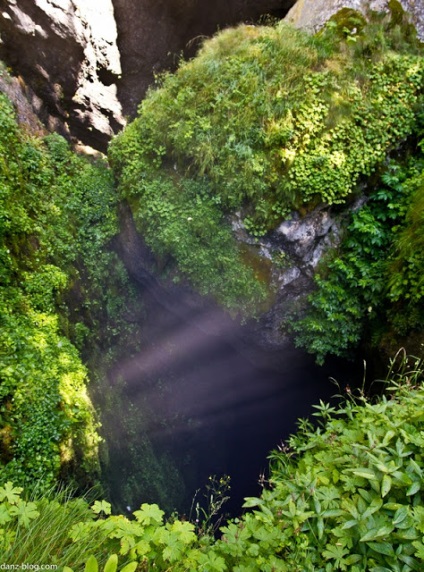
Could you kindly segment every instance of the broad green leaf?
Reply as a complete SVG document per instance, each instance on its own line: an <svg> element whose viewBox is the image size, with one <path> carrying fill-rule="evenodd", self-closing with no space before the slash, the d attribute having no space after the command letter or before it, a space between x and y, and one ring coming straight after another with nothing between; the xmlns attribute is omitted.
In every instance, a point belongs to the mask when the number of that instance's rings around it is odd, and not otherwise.
<svg viewBox="0 0 424 572"><path fill-rule="evenodd" d="M243 508L252 508L254 507L263 505L264 503L263 499L252 497L246 497L243 504Z"/></svg>
<svg viewBox="0 0 424 572"><path fill-rule="evenodd" d="M111 504L108 502L103 500L101 501L95 501L91 509L95 514L99 514L103 512L106 516L111 514Z"/></svg>
<svg viewBox="0 0 424 572"><path fill-rule="evenodd" d="M381 487L381 495L383 499L389 492L390 492L392 484L392 480L390 476L386 473L383 477Z"/></svg>
<svg viewBox="0 0 424 572"><path fill-rule="evenodd" d="M274 516L271 510L270 510L265 504L260 507L260 511L255 513L257 518L262 522L270 524L273 522ZM298 518L301 518L303 516L305 520L309 517L307 516L311 513L301 513L300 515L298 514Z"/></svg>
<svg viewBox="0 0 424 572"><path fill-rule="evenodd" d="M362 561L363 557L362 555L356 554L352 554L348 556L347 556L345 560L346 565L351 565L356 563Z"/></svg>
<svg viewBox="0 0 424 572"><path fill-rule="evenodd" d="M412 459L410 459L409 462L410 467L411 467L416 474L420 477L422 477L423 471L421 467Z"/></svg>
<svg viewBox="0 0 424 572"><path fill-rule="evenodd" d="M383 502L379 497L374 497L369 506L363 513L361 519L365 520L366 519L373 514L381 509Z"/></svg>
<svg viewBox="0 0 424 572"><path fill-rule="evenodd" d="M10 521L11 519L11 517L8 510L4 504L0 505L0 525L5 524L5 523Z"/></svg>
<svg viewBox="0 0 424 572"><path fill-rule="evenodd" d="M7 481L4 486L0 487L0 503L6 499L10 504L16 504L20 499L20 495L23 490L23 487L14 487L12 482Z"/></svg>
<svg viewBox="0 0 424 572"><path fill-rule="evenodd" d="M395 556L395 553L391 544L387 542L369 542L368 545L369 546L375 551L382 554L393 557Z"/></svg>
<svg viewBox="0 0 424 572"><path fill-rule="evenodd" d="M337 563L344 559L344 558L348 553L349 552L347 548L340 546L327 544L325 549L322 554L326 560L335 559Z"/></svg>
<svg viewBox="0 0 424 572"><path fill-rule="evenodd" d="M330 510L326 510L322 513L322 517L325 518L331 518L338 517L344 514L344 513L345 512L340 509L328 509Z"/></svg>
<svg viewBox="0 0 424 572"><path fill-rule="evenodd" d="M120 570L120 572L135 572L138 566L138 562L132 562L130 563L129 563Z"/></svg>
<svg viewBox="0 0 424 572"><path fill-rule="evenodd" d="M9 511L12 515L19 517L18 518L19 523L27 527L29 526L30 521L38 517L39 514L36 503L32 502L26 502L19 499L16 506L12 506Z"/></svg>
<svg viewBox="0 0 424 572"><path fill-rule="evenodd" d="M413 570L416 570L421 572L422 568L421 567L417 567L417 561L412 557L405 554L398 554L398 559L405 563L408 566Z"/></svg>
<svg viewBox="0 0 424 572"><path fill-rule="evenodd" d="M104 572L116 572L118 564L118 557L115 553L109 557L109 558L106 563L104 568Z"/></svg>
<svg viewBox="0 0 424 572"><path fill-rule="evenodd" d="M75 542L87 537L87 535L91 532L91 528L90 523L81 522L72 526L70 531L69 534L70 538Z"/></svg>
<svg viewBox="0 0 424 572"><path fill-rule="evenodd" d="M163 559L170 562L176 562L181 558L181 554L183 546L178 540L174 538L169 540L168 545L164 549L162 553Z"/></svg>
<svg viewBox="0 0 424 572"><path fill-rule="evenodd" d="M341 528L344 530L351 528L357 525L358 523L358 521L353 519L352 520L346 521Z"/></svg>
<svg viewBox="0 0 424 572"><path fill-rule="evenodd" d="M416 540L419 536L418 531L417 533L416 527L413 526L406 529L397 529L396 534L399 537L404 540Z"/></svg>
<svg viewBox="0 0 424 572"><path fill-rule="evenodd" d="M371 494L370 491L362 488L359 488L357 492L358 492L363 499L368 503L371 503L374 497L375 496Z"/></svg>
<svg viewBox="0 0 424 572"><path fill-rule="evenodd" d="M195 527L192 523L185 521L176 520L171 526L170 531L178 534L178 538L185 544L189 544L195 541L197 537L194 531Z"/></svg>
<svg viewBox="0 0 424 572"><path fill-rule="evenodd" d="M380 538L387 536L392 532L394 527L393 526L389 526L387 525L382 527L378 529L373 529L369 531L361 538L360 537L360 542L367 542L379 539Z"/></svg>
<svg viewBox="0 0 424 572"><path fill-rule="evenodd" d="M377 480L377 476L375 472L371 469L364 468L362 469L352 469L352 473L356 476L357 476L370 480Z"/></svg>
<svg viewBox="0 0 424 572"><path fill-rule="evenodd" d="M396 471L392 473L392 478L393 478L397 480L401 483L406 486L410 486L413 482L410 476L404 472L402 471Z"/></svg>
<svg viewBox="0 0 424 572"><path fill-rule="evenodd" d="M415 481L408 489L406 493L407 496L411 496L418 492L419 491L421 487L421 483L419 481Z"/></svg>
<svg viewBox="0 0 424 572"><path fill-rule="evenodd" d="M409 514L408 507L404 506L401 506L396 512L393 519L393 524L395 525L399 524L405 520L405 519L408 515Z"/></svg>
<svg viewBox="0 0 424 572"><path fill-rule="evenodd" d="M404 506L400 503L387 503L383 505L383 508L387 510L396 511ZM423 519L424 517L424 508L423 510Z"/></svg>
<svg viewBox="0 0 424 572"><path fill-rule="evenodd" d="M393 430L388 430L383 440L382 445L384 447L386 447L390 442L396 434Z"/></svg>
<svg viewBox="0 0 424 572"><path fill-rule="evenodd" d="M85 572L98 572L98 563L96 558L94 557L96 556L91 555L86 562L85 567Z"/></svg>
<svg viewBox="0 0 424 572"><path fill-rule="evenodd" d="M149 553L150 549L151 549L150 544L146 540L142 539L134 546L134 548L138 556L144 556Z"/></svg>
<svg viewBox="0 0 424 572"><path fill-rule="evenodd" d="M138 522L148 525L152 523L162 524L162 520L165 513L161 510L157 504L151 504L143 503L139 510L133 513L136 518Z"/></svg>
<svg viewBox="0 0 424 572"><path fill-rule="evenodd" d="M227 568L224 558L215 554L213 551L209 551L206 553L200 555L199 559L199 563L201 567L200 569L205 571L216 572L226 572Z"/></svg>

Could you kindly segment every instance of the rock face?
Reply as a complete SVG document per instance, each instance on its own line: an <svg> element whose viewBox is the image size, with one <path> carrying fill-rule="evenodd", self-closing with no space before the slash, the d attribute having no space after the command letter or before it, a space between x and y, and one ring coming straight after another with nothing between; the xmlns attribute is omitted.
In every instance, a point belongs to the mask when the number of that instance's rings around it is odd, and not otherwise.
<svg viewBox="0 0 424 572"><path fill-rule="evenodd" d="M263 13L283 17L296 0L217 0L207 3L195 0L0 0L0 57L24 80L34 108L49 128L73 136L98 149L105 150L110 137L125 124L125 117L134 115L138 104L158 71L175 66L180 53L192 54L203 38L220 28L247 20L255 20Z"/></svg>
<svg viewBox="0 0 424 572"><path fill-rule="evenodd" d="M376 10L385 9L389 0L298 0L294 7L295 0L217 0L207 3L197 0L0 0L0 56L24 81L34 109L49 128L75 137L87 144L104 151L111 136L125 125L125 118L134 116L138 105L157 72L175 67L182 52L187 56L192 55L205 37L226 26L248 21L256 21L263 13L283 18L291 8L287 18L297 26L312 29L319 28L330 16L344 6L364 10L368 6ZM401 0L403 7L410 13L421 34L424 38L424 4L422 0Z"/></svg>
<svg viewBox="0 0 424 572"><path fill-rule="evenodd" d="M0 55L15 72L19 73L29 88L33 106L50 129L71 134L98 148L104 148L114 129L120 128L124 122L121 106L117 98L116 80L121 73L119 52L116 43L117 33L111 0L102 0L102 11L96 9L96 0L18 0L0 0L0 35L2 41Z"/></svg>
<svg viewBox="0 0 424 572"><path fill-rule="evenodd" d="M349 8L361 11L364 13L368 10L379 11L388 11L389 0L299 0L286 16L286 20L292 23L296 26L314 31L318 30L334 14L343 8ZM423 0L399 0L404 10L411 15L411 19L417 29L418 35L424 41L424 4Z"/></svg>
<svg viewBox="0 0 424 572"><path fill-rule="evenodd" d="M270 309L256 321L252 321L244 331L249 344L254 340L259 347L275 354L276 364L279 356L291 345L291 337L282 327L286 317L292 313L294 307L305 303L305 295L312 291L314 287L313 275L316 268L326 250L339 244L341 229L340 215L334 216L327 206L321 205L302 218L296 212L272 232L258 240L247 234L242 223L240 213L231 221L236 238L255 250L260 260L269 260L271 267L271 278L275 294ZM361 206L364 200L360 199L349 208L354 211Z"/></svg>

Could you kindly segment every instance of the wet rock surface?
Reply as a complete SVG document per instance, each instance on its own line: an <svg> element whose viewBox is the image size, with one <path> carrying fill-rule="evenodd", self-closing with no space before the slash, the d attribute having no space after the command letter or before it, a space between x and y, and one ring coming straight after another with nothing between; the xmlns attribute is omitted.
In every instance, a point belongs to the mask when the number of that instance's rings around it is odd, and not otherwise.
<svg viewBox="0 0 424 572"><path fill-rule="evenodd" d="M334 214L328 207L321 205L303 217L299 213L295 212L275 229L264 237L258 238L252 237L245 230L240 212L236 214L231 222L236 239L254 249L258 258L269 261L271 265L271 284L274 294L270 308L257 320L250 321L244 331L246 343L251 344L254 338L258 346L273 354L276 365L278 366L279 358L292 344L292 339L285 324L287 319L295 309L299 310L305 304L307 295L315 288L313 278L316 267L328 251L340 243L343 213ZM348 210L355 210L361 206L363 199L358 199Z"/></svg>

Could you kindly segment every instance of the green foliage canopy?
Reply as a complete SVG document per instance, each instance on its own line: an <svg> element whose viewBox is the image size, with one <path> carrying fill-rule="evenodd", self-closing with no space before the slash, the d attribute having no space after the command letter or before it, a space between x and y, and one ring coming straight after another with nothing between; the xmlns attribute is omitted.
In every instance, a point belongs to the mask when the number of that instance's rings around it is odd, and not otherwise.
<svg viewBox="0 0 424 572"><path fill-rule="evenodd" d="M47 489L55 482L62 465L69 463L77 456L82 472L96 471L98 438L94 412L86 390L87 374L77 350L68 337L72 328L65 300L67 292L78 282L83 260L90 278L93 294L99 288L98 277L104 270L102 247L116 232L117 225L111 176L103 165L94 165L70 152L65 140L52 134L44 141L31 137L18 127L12 107L5 97L0 96L0 343L0 480L13 479L15 483L28 486L36 484ZM84 329L76 327L74 334Z"/></svg>
<svg viewBox="0 0 424 572"><path fill-rule="evenodd" d="M318 363L322 363L327 355L347 356L363 337L366 329L373 344L386 343L390 349L397 340L413 335L416 339L414 345L419 352L419 342L423 339L422 326L424 316L423 293L424 258L423 241L423 220L424 164L422 153L419 148L410 157L393 160L386 165L380 181L370 192L366 204L356 212L352 213L340 247L329 254L319 273L315 277L317 289L309 298L309 305L303 318L292 318L292 327L297 336L297 344L316 355Z"/></svg>
<svg viewBox="0 0 424 572"><path fill-rule="evenodd" d="M222 32L207 42L192 61L182 62L176 74L165 74L139 107L139 116L110 146L110 158L117 177L121 196L129 199L139 228L155 252L177 266L204 293L210 293L227 306L255 306L264 294L253 272L243 262L231 236L227 217L236 211L241 211L247 230L258 236L273 228L294 208L310 209L318 203L341 204L356 192L361 177L368 176L383 162L388 152L399 145L413 130L416 112L421 102L423 82L423 61L418 44L411 39L410 30L395 19L368 23L353 11L340 22L334 21L320 34L312 36L281 23L273 26L243 26Z"/></svg>

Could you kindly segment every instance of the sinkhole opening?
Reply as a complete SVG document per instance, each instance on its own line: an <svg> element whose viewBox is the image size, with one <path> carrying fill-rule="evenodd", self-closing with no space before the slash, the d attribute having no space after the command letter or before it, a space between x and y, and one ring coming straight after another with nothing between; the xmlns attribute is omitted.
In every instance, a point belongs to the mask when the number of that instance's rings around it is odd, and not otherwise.
<svg viewBox="0 0 424 572"><path fill-rule="evenodd" d="M314 404L331 399L339 390L330 377L337 379L341 386L352 382L353 366L336 360L325 367L317 366L312 357L288 344L278 355L262 347L245 334L246 327L230 319L223 311L216 308L201 309L184 315L180 308L175 314L152 299L147 312L145 328L149 333L140 352L117 363L109 373L108 399L101 404L103 432L107 453L102 464L105 486L115 510L125 513L137 509L142 502L157 503L170 514L175 513L194 520L199 506L207 509L211 492L211 479L229 478L228 500L222 510L225 515L233 517L241 514L244 497L260 495L262 483L268 479L268 455L296 431L297 419L312 415Z"/></svg>

